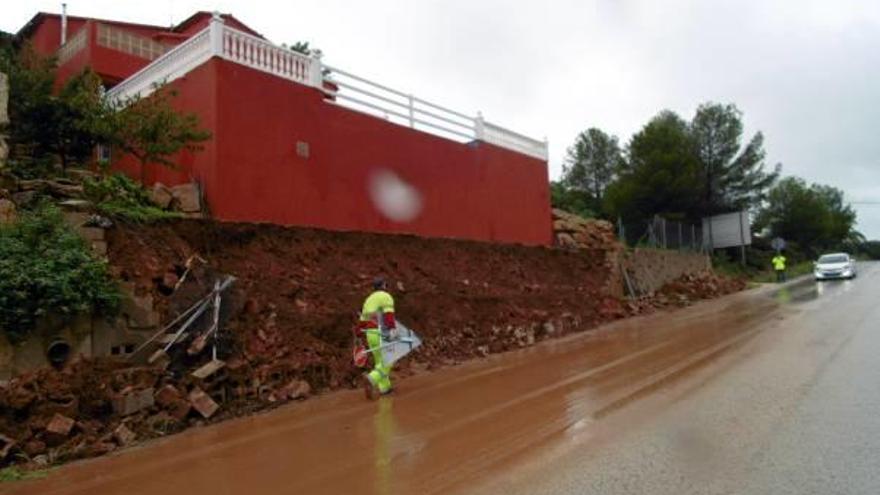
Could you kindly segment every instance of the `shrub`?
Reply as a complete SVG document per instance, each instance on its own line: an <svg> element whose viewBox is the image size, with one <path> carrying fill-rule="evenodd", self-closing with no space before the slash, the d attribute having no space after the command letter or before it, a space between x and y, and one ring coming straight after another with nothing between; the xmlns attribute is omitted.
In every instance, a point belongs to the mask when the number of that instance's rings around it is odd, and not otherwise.
<svg viewBox="0 0 880 495"><path fill-rule="evenodd" d="M111 276L106 262L95 258L84 240L64 222L61 212L54 206L44 202L31 211L24 211L15 224L0 227L0 327L12 341L20 340L35 328L38 319L49 312L65 317L91 312L106 315L113 314L119 306L120 294Z"/></svg>
<svg viewBox="0 0 880 495"><path fill-rule="evenodd" d="M86 197L95 204L97 209L105 215L138 223L145 223L172 218L180 218L180 214L163 210L154 204L147 190L139 183L132 180L123 174L118 173L95 179L86 179L83 184Z"/></svg>

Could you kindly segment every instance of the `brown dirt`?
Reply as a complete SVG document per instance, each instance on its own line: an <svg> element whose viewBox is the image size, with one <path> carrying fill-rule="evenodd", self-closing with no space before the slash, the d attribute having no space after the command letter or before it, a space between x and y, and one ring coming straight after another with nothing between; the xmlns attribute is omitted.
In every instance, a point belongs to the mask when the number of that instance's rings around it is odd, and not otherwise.
<svg viewBox="0 0 880 495"><path fill-rule="evenodd" d="M741 288L711 274L676 281L653 298L626 303L602 294L610 275L605 251L580 249L576 251L420 238L414 236L343 233L265 225L218 223L206 221L177 221L149 226L118 226L108 231L109 257L116 275L133 284L138 294L152 294L165 322L206 293L218 272L238 278L228 298L231 310L224 326L222 357L228 364L220 380L206 385L188 374L209 357L182 360L164 371L154 368L123 369L123 364L105 360L82 360L62 371L46 370L19 377L0 389L0 433L16 440L16 452L28 454L17 459L9 455L5 462L61 462L73 458L100 455L132 441L126 427L139 440L163 435L206 421L186 400L194 390L203 388L222 406L209 422L262 409L317 392L353 386L360 371L351 364L352 325L375 275L385 276L396 299L398 318L423 336L426 344L395 371L398 376L529 345L544 339L594 327L602 322L696 299L704 293L708 298ZM151 388L156 391L156 404L124 418L113 410L112 401L125 394ZM184 272L185 262L196 254L206 261L206 268L191 272L187 283L174 293L168 290ZM77 421L70 433L63 437L46 429L56 412Z"/></svg>

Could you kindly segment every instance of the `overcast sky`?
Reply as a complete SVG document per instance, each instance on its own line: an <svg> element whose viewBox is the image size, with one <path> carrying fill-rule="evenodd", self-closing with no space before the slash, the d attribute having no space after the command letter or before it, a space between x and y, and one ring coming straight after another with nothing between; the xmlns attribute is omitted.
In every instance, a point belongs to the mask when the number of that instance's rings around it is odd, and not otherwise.
<svg viewBox="0 0 880 495"><path fill-rule="evenodd" d="M182 20L195 10L227 11L276 43L306 40L324 51L327 63L470 114L482 111L488 121L540 138L547 135L551 143L550 175L559 176L564 152L580 130L594 126L618 136L624 143L652 116L666 107L689 119L699 102L735 102L744 113L748 132L764 131L769 166L781 161L784 173L843 188L851 201L874 201L877 205L857 205L860 230L871 238L880 238L880 4L869 0L710 1L706 0L564 0L560 1L402 0L279 2L252 0L182 1L72 0L67 3L69 14L165 25ZM33 0L26 2L3 2L0 30L16 32L37 11L60 12L60 2Z"/></svg>

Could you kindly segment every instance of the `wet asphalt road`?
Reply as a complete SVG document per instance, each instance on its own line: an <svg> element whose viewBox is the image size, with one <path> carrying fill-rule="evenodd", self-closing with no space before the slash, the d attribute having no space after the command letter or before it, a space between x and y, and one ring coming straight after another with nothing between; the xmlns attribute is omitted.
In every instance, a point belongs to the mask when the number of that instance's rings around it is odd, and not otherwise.
<svg viewBox="0 0 880 495"><path fill-rule="evenodd" d="M772 295L785 307L748 342L690 376L668 386L606 422L591 439L570 441L570 445L515 469L507 477L487 482L477 493L534 494L629 493L676 494L880 494L880 266L864 265L858 280L817 284L809 279Z"/></svg>
<svg viewBox="0 0 880 495"><path fill-rule="evenodd" d="M800 282L782 289L764 287L678 311L622 321L586 334L553 341L524 350L401 381L395 395L370 404L357 392L336 393L268 413L194 430L115 455L61 467L44 480L0 486L0 493L67 494L289 494L524 493L665 493L880 494L880 266L864 265L859 279L851 282Z"/></svg>

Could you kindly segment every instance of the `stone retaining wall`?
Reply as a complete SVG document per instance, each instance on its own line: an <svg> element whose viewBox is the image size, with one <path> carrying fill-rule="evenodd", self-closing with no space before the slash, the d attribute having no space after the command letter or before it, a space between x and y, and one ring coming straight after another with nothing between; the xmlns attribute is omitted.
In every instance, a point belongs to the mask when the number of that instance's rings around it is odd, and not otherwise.
<svg viewBox="0 0 880 495"><path fill-rule="evenodd" d="M656 291L664 285L685 275L711 270L711 263L709 257L704 254L685 251L679 251L655 249L643 249L639 248L626 253L623 265L627 271L631 283L638 294L648 294Z"/></svg>

